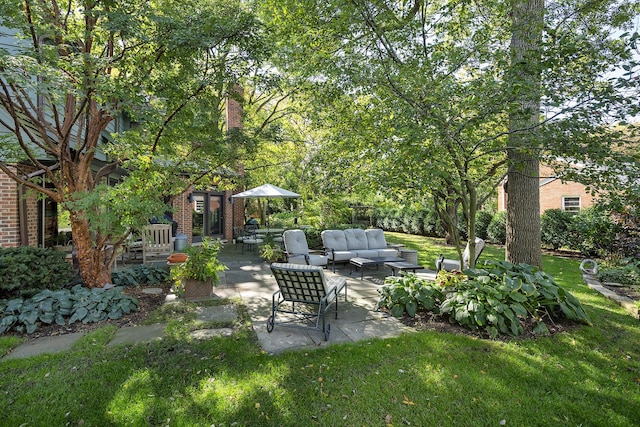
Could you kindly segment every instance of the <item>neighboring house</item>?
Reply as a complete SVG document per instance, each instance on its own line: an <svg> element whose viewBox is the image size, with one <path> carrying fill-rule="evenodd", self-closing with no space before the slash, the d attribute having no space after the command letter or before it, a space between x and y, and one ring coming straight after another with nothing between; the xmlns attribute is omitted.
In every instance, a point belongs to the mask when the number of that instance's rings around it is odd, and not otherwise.
<svg viewBox="0 0 640 427"><path fill-rule="evenodd" d="M541 164L540 169L540 215L550 209L559 209L569 212L579 212L584 209L593 205L595 201L595 197L587 191L585 185L574 181L565 181L558 177L552 168ZM506 211L507 195L505 191L506 179L498 188L498 211Z"/></svg>
<svg viewBox="0 0 640 427"><path fill-rule="evenodd" d="M0 171L0 247L29 246L49 247L62 242L66 231L56 203L52 199L38 197ZM220 191L214 187L206 190L188 191L176 197L173 201L174 214L173 218L178 224L177 232L186 234L189 243L198 242L205 236L232 240L233 226L244 225L244 209L242 204L231 205L230 199L232 191ZM242 128L242 106L236 101L228 98L226 121L227 129ZM121 116L111 122L109 126L103 133L104 142L110 139L110 134L124 131L135 125L128 120L126 116ZM20 50L19 42L12 33L4 28L0 28L0 49L15 51ZM14 164L13 167L20 173L37 179L41 174L31 164ZM122 179L123 171L116 171L102 178L107 184L116 183ZM108 159L101 153L97 153L94 172L98 170ZM10 120L6 112L0 108L0 121ZM8 132L0 126L0 137ZM44 164L53 165L51 161L42 160Z"/></svg>

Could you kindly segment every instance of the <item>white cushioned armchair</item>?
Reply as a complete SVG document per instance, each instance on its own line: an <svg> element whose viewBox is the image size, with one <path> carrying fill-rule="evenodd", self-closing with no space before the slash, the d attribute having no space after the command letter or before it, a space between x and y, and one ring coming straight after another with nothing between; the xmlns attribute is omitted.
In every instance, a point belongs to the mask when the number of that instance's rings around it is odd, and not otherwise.
<svg viewBox="0 0 640 427"><path fill-rule="evenodd" d="M283 234L283 238L285 249L287 255L288 263L318 266L326 266L328 261L327 257L323 254L314 254L309 249L305 234L303 230L296 229L292 230L286 230Z"/></svg>

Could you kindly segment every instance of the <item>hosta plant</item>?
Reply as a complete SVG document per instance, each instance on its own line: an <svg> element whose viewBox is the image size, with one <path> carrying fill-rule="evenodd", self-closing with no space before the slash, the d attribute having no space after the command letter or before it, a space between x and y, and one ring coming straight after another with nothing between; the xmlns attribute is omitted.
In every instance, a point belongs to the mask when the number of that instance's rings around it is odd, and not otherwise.
<svg viewBox="0 0 640 427"><path fill-rule="evenodd" d="M168 269L164 265L163 267L151 265L141 265L113 272L112 275L112 281L115 286L129 286L148 285L161 284L170 280L170 274Z"/></svg>
<svg viewBox="0 0 640 427"><path fill-rule="evenodd" d="M121 292L121 288L86 288L76 285L71 290L65 289L53 291L45 290L27 299L19 298L8 300L0 300L0 334L13 329L19 332L33 333L40 323L49 324L55 323L59 325L69 324L79 321L86 323L96 322L107 319L120 319L123 315L137 310L139 306L138 300Z"/></svg>
<svg viewBox="0 0 640 427"><path fill-rule="evenodd" d="M413 317L420 310L432 311L447 317L452 323L456 323L471 329L483 329L492 339L499 334L517 336L523 333L525 320L532 320L535 324L533 332L539 334L545 334L549 332L544 320L563 316L574 321L590 324L590 320L578 300L571 294L557 284L552 277L535 267L524 264L517 265L504 261L486 261L483 268L465 270L463 273L440 271L434 283L423 280L411 274L404 276L387 278L383 287L379 290L380 298L376 308L387 307L395 317L400 317L406 314Z"/></svg>
<svg viewBox="0 0 640 427"><path fill-rule="evenodd" d="M557 318L563 315L570 320L591 324L590 320L579 301L570 293L556 283L553 278L536 267L524 264L513 264L506 261L486 261L482 269L469 269L464 272L468 278L448 292L440 308L441 314L449 314L450 320L471 328L482 328L493 338L499 333L517 336L523 332L522 320L530 316L536 323L533 332L540 334L547 334L548 330L543 320L547 318Z"/></svg>
<svg viewBox="0 0 640 427"><path fill-rule="evenodd" d="M409 274L401 276L387 277L384 286L378 290L380 296L375 308L388 307L394 317L401 317L406 312L409 316L414 317L418 310L425 310L429 311L435 309L439 298L441 298L441 294L438 288L431 283L412 274Z"/></svg>

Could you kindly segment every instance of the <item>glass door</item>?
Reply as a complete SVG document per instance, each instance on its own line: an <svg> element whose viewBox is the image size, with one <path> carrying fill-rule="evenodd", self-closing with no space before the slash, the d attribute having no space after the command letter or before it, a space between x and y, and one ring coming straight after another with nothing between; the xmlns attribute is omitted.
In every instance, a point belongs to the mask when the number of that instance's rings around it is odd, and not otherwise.
<svg viewBox="0 0 640 427"><path fill-rule="evenodd" d="M207 236L215 238L222 237L223 231L223 210L224 193L194 192L192 196L192 242L201 242L203 236Z"/></svg>
<svg viewBox="0 0 640 427"><path fill-rule="evenodd" d="M208 231L207 235L214 237L221 237L222 233L222 202L223 198L219 195L209 194L209 204Z"/></svg>
<svg viewBox="0 0 640 427"><path fill-rule="evenodd" d="M192 200L192 242L201 242L202 238L204 234L205 203L204 204L206 195L201 193L193 193Z"/></svg>

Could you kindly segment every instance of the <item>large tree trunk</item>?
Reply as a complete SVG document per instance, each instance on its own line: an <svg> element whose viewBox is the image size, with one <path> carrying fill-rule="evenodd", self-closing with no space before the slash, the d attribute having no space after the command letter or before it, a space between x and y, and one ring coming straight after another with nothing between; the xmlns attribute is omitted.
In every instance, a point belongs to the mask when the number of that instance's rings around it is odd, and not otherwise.
<svg viewBox="0 0 640 427"><path fill-rule="evenodd" d="M515 107L510 111L508 159L509 163L507 209L506 260L515 263L525 263L541 267L542 261L541 253L539 187L539 164L537 158L539 145L537 131L539 125L541 60L540 54L544 21L544 0L513 0L512 11L513 26L511 44L511 71L510 80L513 90Z"/></svg>
<svg viewBox="0 0 640 427"><path fill-rule="evenodd" d="M104 287L104 285L111 282L111 274L115 258L116 248L110 247L100 243L94 246L89 223L72 212L70 216L73 240L76 247L80 273L81 278L86 286L91 288L96 287Z"/></svg>
<svg viewBox="0 0 640 427"><path fill-rule="evenodd" d="M538 162L536 157L515 151L508 154L518 165L512 167L509 173L508 182L506 242L505 260L515 263L524 263L541 267L542 262L540 228Z"/></svg>

